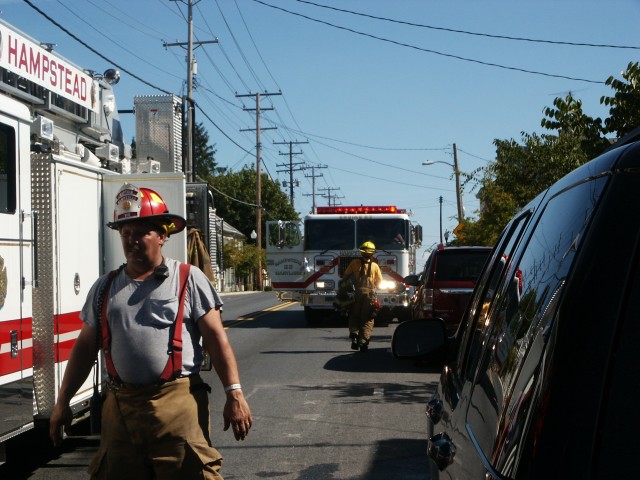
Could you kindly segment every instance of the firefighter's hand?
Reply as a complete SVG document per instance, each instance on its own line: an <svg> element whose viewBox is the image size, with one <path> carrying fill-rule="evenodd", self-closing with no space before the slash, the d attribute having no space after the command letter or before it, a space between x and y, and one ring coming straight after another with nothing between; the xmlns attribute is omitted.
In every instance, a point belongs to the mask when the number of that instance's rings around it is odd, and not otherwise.
<svg viewBox="0 0 640 480"><path fill-rule="evenodd" d="M228 430L231 425L236 440L244 440L248 434L252 424L252 416L247 402L241 390L232 390L227 393L227 399L223 410L224 424L224 431Z"/></svg>
<svg viewBox="0 0 640 480"><path fill-rule="evenodd" d="M69 405L61 405L60 403L56 403L52 414L50 418L50 426L49 435L55 447L61 446L62 442L62 428L66 431L71 426L72 412Z"/></svg>

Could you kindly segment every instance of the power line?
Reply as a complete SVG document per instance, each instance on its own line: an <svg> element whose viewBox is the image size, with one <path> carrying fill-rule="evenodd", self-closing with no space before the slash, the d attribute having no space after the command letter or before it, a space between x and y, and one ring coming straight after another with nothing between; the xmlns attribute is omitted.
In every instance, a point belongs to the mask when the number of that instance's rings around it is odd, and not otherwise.
<svg viewBox="0 0 640 480"><path fill-rule="evenodd" d="M580 46L600 48L625 49L633 49L640 50L640 47L632 46L586 43L578 42L558 41L520 37L515 37L503 35L489 34L428 25L399 20L367 14L316 3L306 0L295 0L300 3L304 3L318 7L341 12L373 19L385 21L409 26L469 35L506 40L551 44L557 45Z"/></svg>
<svg viewBox="0 0 640 480"><path fill-rule="evenodd" d="M304 18L308 20L359 35L377 40L412 49L441 56L486 66L524 73L543 76L553 78L558 78L575 81L579 81L596 84L605 84L605 82L580 78L557 74L553 74L532 70L516 67L512 67L495 63L478 60L428 49L363 32L352 29L314 18L276 6L272 5L260 0L252 0L252 1L274 9L282 11L286 13Z"/></svg>
<svg viewBox="0 0 640 480"><path fill-rule="evenodd" d="M403 182L396 181L385 178L377 177L360 172L356 172L332 166L331 168L340 171L347 173L353 174L358 176L386 182L395 184L408 186L420 188L422 189L437 190L449 192L452 190L450 189L440 188L436 187L432 187L425 185L420 185Z"/></svg>
<svg viewBox="0 0 640 480"><path fill-rule="evenodd" d="M405 171L409 173L423 175L431 177L440 179L444 179L445 177L429 174L399 167L397 164L393 165L371 159L351 153L323 143L316 140L316 142L326 147L351 156L373 163L398 170Z"/></svg>
<svg viewBox="0 0 640 480"><path fill-rule="evenodd" d="M157 70L175 78L182 78L169 71L158 67L157 65L152 63L148 61L144 58L138 55L131 50L127 48L115 41L114 41L112 37L105 34L101 31L91 26L91 29L100 35L132 56L144 63ZM64 4L61 0L56 1L71 14L77 18L84 22L84 19L77 13ZM125 25L129 26L124 21Z"/></svg>
<svg viewBox="0 0 640 480"><path fill-rule="evenodd" d="M223 134L226 138L243 151L248 154L253 153L247 150L236 142L219 127L208 115L195 101L194 103L195 105L198 110L210 121L219 132Z"/></svg>
<svg viewBox="0 0 640 480"><path fill-rule="evenodd" d="M310 137L318 138L335 142L363 148L375 150L390 151L446 151L448 148L440 147L434 147L430 148L424 147L410 148L388 147L374 146L361 144L314 134L309 133L301 130L296 130L283 124L279 124L270 120L273 123L278 126L291 131L295 133L304 135Z"/></svg>
<svg viewBox="0 0 640 480"><path fill-rule="evenodd" d="M235 202L246 205L252 207L258 207L258 205L246 202L235 198L228 195L216 188L212 185L209 185L210 188L215 191L227 198Z"/></svg>
<svg viewBox="0 0 640 480"><path fill-rule="evenodd" d="M172 95L172 93L148 82L115 62L102 54L72 33L36 6L29 0L22 0L28 5L40 14L50 22L79 43L103 59L144 84L168 95Z"/></svg>

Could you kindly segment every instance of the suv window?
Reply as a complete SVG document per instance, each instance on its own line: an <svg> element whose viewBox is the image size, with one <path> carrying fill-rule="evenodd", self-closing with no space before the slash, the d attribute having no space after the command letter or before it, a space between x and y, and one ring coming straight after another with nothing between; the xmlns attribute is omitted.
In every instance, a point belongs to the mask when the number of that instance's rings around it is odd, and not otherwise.
<svg viewBox="0 0 640 480"><path fill-rule="evenodd" d="M485 323L490 308L496 294L496 290L516 247L521 235L532 213L528 211L512 222L504 238L495 250L489 267L485 271L483 276L480 280L469 304L477 308L467 310L468 322L472 322L476 325L474 329L464 328L462 336L458 339L460 347L458 351L460 356L457 362L465 378L472 380L481 350L481 341L482 327Z"/></svg>
<svg viewBox="0 0 640 480"><path fill-rule="evenodd" d="M490 462L500 470L500 465L517 466L523 441L527 433L526 424L536 389L538 369L565 280L568 274L583 234L589 222L600 194L606 182L605 177L573 187L550 200L532 234L518 263L512 263L500 288L500 296L489 311L489 321L478 324L482 328L478 344L485 345L480 366L477 370L467 416L467 430L484 454L485 463Z"/></svg>
<svg viewBox="0 0 640 480"><path fill-rule="evenodd" d="M449 251L443 250L437 256L437 261L435 275L435 282L464 281L476 281L480 274L487 257L487 251Z"/></svg>

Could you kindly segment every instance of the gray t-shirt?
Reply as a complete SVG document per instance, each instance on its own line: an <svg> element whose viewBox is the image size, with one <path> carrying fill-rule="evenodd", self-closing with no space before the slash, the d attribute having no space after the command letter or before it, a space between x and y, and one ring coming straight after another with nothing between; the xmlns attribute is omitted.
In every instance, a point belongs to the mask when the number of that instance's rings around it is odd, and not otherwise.
<svg viewBox="0 0 640 480"><path fill-rule="evenodd" d="M122 269L114 278L110 288L107 310L107 315L111 338L111 354L117 374L125 383L148 384L157 382L167 363L171 326L175 321L179 305L179 262L171 259L164 259L168 270L168 277L149 276L145 281L133 280ZM183 341L182 374L188 375L199 371L202 360L201 336L196 322L212 308L220 308L223 303L212 284L199 268L191 266L186 295L183 322ZM97 295L107 278L106 273L93 284L80 316L83 321L95 328L97 324Z"/></svg>

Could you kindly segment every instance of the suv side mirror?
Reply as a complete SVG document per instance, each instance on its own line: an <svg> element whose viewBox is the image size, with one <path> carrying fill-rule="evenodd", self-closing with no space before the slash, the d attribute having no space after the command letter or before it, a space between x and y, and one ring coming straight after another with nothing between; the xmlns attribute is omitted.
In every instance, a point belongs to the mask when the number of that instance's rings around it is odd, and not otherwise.
<svg viewBox="0 0 640 480"><path fill-rule="evenodd" d="M414 286L418 286L420 282L419 281L419 276L417 275L414 274L404 277L403 282L407 285Z"/></svg>
<svg viewBox="0 0 640 480"><path fill-rule="evenodd" d="M399 324L395 330L392 339L392 353L397 359L429 360L437 358L443 358L447 348L448 342L445 325L443 320L438 318L430 318L428 319L409 320Z"/></svg>

